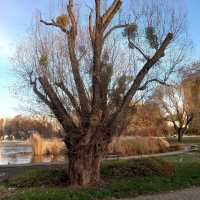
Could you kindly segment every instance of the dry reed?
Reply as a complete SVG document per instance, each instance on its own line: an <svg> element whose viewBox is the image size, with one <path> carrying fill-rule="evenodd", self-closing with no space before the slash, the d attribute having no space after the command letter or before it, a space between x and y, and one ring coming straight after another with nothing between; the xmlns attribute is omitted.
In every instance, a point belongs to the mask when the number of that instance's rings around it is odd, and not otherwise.
<svg viewBox="0 0 200 200"><path fill-rule="evenodd" d="M158 138L148 137L121 137L119 138L114 138L112 143L109 145L108 149L108 153L111 154L117 154L125 156L132 155L138 155L156 153L169 151L170 145L166 140Z"/></svg>
<svg viewBox="0 0 200 200"><path fill-rule="evenodd" d="M57 138L49 139L45 139L38 133L34 133L30 139L31 147L32 145L32 150L33 154L37 156L46 155L58 155L62 153L65 149L65 145L64 142Z"/></svg>
<svg viewBox="0 0 200 200"><path fill-rule="evenodd" d="M108 150L108 154L118 154L123 156L136 155L149 154L154 153L165 152L170 150L170 146L168 142L165 140L160 138L146 137L121 137L117 138L114 138L111 144L109 145ZM45 139L38 134L38 133L34 133L36 134L33 134L30 140L32 147L33 154L36 156L49 155L58 155L66 151L66 148L64 142L57 138L49 139Z"/></svg>

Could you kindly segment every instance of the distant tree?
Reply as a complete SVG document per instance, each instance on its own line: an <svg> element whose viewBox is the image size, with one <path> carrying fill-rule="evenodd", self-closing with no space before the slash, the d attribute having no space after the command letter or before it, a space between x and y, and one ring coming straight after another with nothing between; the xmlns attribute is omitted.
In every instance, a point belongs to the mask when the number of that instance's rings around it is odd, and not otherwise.
<svg viewBox="0 0 200 200"><path fill-rule="evenodd" d="M173 125L176 134L177 134L179 143L180 142L182 142L183 136L185 134L186 134L192 121L193 117L193 115L187 108L184 104L183 88L179 85L174 85L176 86L166 87L160 87L156 92L155 97L165 115L165 119Z"/></svg>
<svg viewBox="0 0 200 200"><path fill-rule="evenodd" d="M130 105L132 100L142 91L154 83L158 83L165 84L171 73L175 71L181 62L183 62L185 45L184 16L165 1L154 1L150 4L144 1L142 7L137 7L137 1L131 1L132 8L139 8L125 14L130 17L123 20L121 18L122 2L126 2L119 0L113 0L109 6L104 9L101 0L94 0L95 9L91 9L87 23L79 23L78 19L83 20L81 13L78 13L74 5L73 0L67 1L67 12L49 21L39 20L44 25L52 27L47 30L37 23L34 28L33 35L29 38L28 42L23 42L17 53L15 61L17 66L16 71L22 81L32 88L37 97L36 104L42 103L47 106L61 124L65 132L64 140L68 150L68 171L70 184L74 186L84 186L98 183L100 179L100 164L106 150L113 137L117 137L121 135L125 127L127 119L127 112L131 112ZM122 35L120 29L124 30ZM58 29L52 29L53 26Z"/></svg>
<svg viewBox="0 0 200 200"><path fill-rule="evenodd" d="M35 132L36 132L40 133L43 137L48 138L56 137L60 137L61 135L59 134L61 130L60 128L55 128L55 124L43 117L37 118L26 117L19 115L18 115L6 121L3 133L3 135L7 135L11 137L10 138L13 136L17 139L23 140L27 139Z"/></svg>
<svg viewBox="0 0 200 200"><path fill-rule="evenodd" d="M200 62L199 60L194 62L193 62L183 67L180 71L180 72L184 78L186 78L192 74L197 73L199 73L200 71Z"/></svg>
<svg viewBox="0 0 200 200"><path fill-rule="evenodd" d="M139 104L136 107L136 112L132 117L130 120L127 130L125 134L131 135L150 136L162 136L168 134L168 126L163 116L163 113L158 104L150 101L146 101L145 103Z"/></svg>
<svg viewBox="0 0 200 200"><path fill-rule="evenodd" d="M0 139L3 135L4 127L4 119L2 118L0 118Z"/></svg>

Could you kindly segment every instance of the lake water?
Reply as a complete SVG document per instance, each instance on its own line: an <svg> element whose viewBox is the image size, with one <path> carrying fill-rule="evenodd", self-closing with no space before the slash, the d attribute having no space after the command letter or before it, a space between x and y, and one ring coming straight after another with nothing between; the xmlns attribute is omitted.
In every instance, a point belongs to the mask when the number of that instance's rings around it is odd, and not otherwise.
<svg viewBox="0 0 200 200"><path fill-rule="evenodd" d="M66 160L65 156L62 155L58 156L42 156L36 157L32 155L32 147L29 145L21 143L6 142L4 143L0 143L0 165L19 164L41 163L56 162L63 162Z"/></svg>

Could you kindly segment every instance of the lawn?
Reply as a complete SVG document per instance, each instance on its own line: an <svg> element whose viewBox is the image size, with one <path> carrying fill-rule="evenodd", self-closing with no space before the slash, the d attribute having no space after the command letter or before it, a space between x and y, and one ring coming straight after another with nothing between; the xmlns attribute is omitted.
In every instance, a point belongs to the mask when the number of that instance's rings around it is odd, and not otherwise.
<svg viewBox="0 0 200 200"><path fill-rule="evenodd" d="M184 136L183 139L183 143L186 144L200 144L200 136ZM178 143L178 141L177 137L168 137L167 140L171 143Z"/></svg>
<svg viewBox="0 0 200 200"><path fill-rule="evenodd" d="M12 178L1 184L0 190L1 194L0 199L13 200L80 200L106 199L117 198L121 198L134 197L143 194L168 191L195 186L200 186L200 158L198 153L194 153L192 154L166 157L161 160L159 159L149 159L122 161L107 161L103 163L102 174L103 180L101 184L95 187L80 189L67 188L67 175L64 168L57 169L53 168L37 170L29 170L20 175Z"/></svg>

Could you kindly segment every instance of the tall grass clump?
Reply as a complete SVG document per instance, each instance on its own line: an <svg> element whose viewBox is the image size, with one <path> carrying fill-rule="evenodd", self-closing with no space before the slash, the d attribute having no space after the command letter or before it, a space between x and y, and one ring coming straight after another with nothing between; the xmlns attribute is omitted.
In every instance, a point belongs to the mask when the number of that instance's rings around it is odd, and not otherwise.
<svg viewBox="0 0 200 200"><path fill-rule="evenodd" d="M170 151L170 144L165 140L160 138L146 137L124 137L114 138L111 144L109 145L107 154L115 154L123 156L137 155L148 154L164 152ZM34 133L30 139L30 142L32 146L32 149L33 155L37 156L50 155L59 155L67 151L66 147L64 143L61 139L56 138L48 139L43 138L39 133Z"/></svg>
<svg viewBox="0 0 200 200"><path fill-rule="evenodd" d="M30 139L30 141L32 148L32 152L35 156L44 155L46 154L46 141L39 135L41 134L35 133L34 133Z"/></svg>
<svg viewBox="0 0 200 200"><path fill-rule="evenodd" d="M123 156L134 155L138 155L156 153L169 151L170 145L166 140L158 138L148 137L121 137L119 138L114 138L112 142L109 146L108 149L108 153L111 154L118 154Z"/></svg>
<svg viewBox="0 0 200 200"><path fill-rule="evenodd" d="M66 152L66 151L65 147L66 149L64 142L57 138L53 138L51 139L46 141L46 147L48 154L53 155L58 155L64 152Z"/></svg>
<svg viewBox="0 0 200 200"><path fill-rule="evenodd" d="M30 139L30 143L32 147L32 151L33 155L37 156L48 155L58 155L65 151L65 146L64 142L57 138L48 139L44 139L39 133L34 133Z"/></svg>

